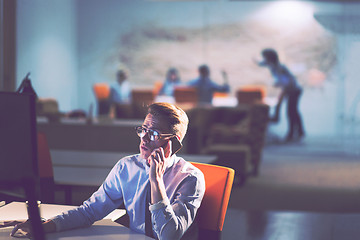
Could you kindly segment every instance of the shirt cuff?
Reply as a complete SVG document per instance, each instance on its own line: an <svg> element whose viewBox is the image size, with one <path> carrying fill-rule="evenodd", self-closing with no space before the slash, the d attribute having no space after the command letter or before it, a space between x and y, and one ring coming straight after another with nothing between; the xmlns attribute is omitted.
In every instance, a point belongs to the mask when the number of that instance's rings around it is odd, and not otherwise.
<svg viewBox="0 0 360 240"><path fill-rule="evenodd" d="M57 220L56 218L50 218L52 219L48 219L55 223L55 231L58 232L62 229L61 228L60 224Z"/></svg>
<svg viewBox="0 0 360 240"><path fill-rule="evenodd" d="M166 199L161 200L158 202L149 206L149 210L152 211L158 210L159 209L164 208L169 205L170 205L170 201L166 198Z"/></svg>

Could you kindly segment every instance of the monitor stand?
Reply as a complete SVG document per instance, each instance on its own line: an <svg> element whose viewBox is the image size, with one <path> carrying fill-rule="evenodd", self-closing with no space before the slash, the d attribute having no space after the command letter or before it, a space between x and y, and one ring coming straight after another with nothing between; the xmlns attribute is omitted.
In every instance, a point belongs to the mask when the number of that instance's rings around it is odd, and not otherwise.
<svg viewBox="0 0 360 240"><path fill-rule="evenodd" d="M32 178L28 178L23 180L23 185L28 203L27 208L29 220L31 225L32 233L32 239L37 240L45 240L45 236L42 224L38 205L36 197L36 187L35 180Z"/></svg>

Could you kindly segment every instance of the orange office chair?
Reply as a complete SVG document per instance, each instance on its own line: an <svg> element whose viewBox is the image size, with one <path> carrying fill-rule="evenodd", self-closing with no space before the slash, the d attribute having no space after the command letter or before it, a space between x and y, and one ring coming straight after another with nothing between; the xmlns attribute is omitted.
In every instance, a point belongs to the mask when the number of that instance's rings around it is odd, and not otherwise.
<svg viewBox="0 0 360 240"><path fill-rule="evenodd" d="M95 83L93 86L93 90L96 98L100 100L108 99L110 95L110 86L106 83Z"/></svg>
<svg viewBox="0 0 360 240"><path fill-rule="evenodd" d="M153 89L147 88L139 88L137 89L133 89L131 95L132 93L132 101L133 113L134 113L133 117L136 118L143 118L146 116L147 112L147 106L148 106L154 102L155 98L154 92Z"/></svg>
<svg viewBox="0 0 360 240"><path fill-rule="evenodd" d="M203 172L205 179L206 191L202 202L197 214L197 218L199 229L199 239L204 239L209 240L216 239L220 239L230 196L233 182L234 176L235 171L231 168L207 164L191 162L192 164Z"/></svg>
<svg viewBox="0 0 360 240"><path fill-rule="evenodd" d="M178 86L174 88L174 96L176 103L180 103L181 104L186 103L193 104L193 105L197 104L198 98L197 91L195 87L179 86Z"/></svg>
<svg viewBox="0 0 360 240"><path fill-rule="evenodd" d="M98 115L105 115L109 114L110 110L110 103L109 99L111 91L109 84L105 83L96 83L93 85L93 89L95 97L97 101L97 109Z"/></svg>
<svg viewBox="0 0 360 240"><path fill-rule="evenodd" d="M138 104L142 106L146 106L151 104L154 102L154 98L155 98L153 89L149 89L144 88L140 89L133 89L132 92L132 102Z"/></svg>
<svg viewBox="0 0 360 240"><path fill-rule="evenodd" d="M163 82L159 81L157 81L154 83L153 92L154 96L157 96L161 90L163 86Z"/></svg>
<svg viewBox="0 0 360 240"><path fill-rule="evenodd" d="M227 92L214 92L213 94L213 98L224 98L229 97L230 94Z"/></svg>
<svg viewBox="0 0 360 240"><path fill-rule="evenodd" d="M183 86L178 86L174 88L174 97L176 104L184 110L186 111L193 108L197 105L198 101L198 95L197 90L195 87Z"/></svg>
<svg viewBox="0 0 360 240"><path fill-rule="evenodd" d="M263 100L266 94L266 90L265 87L261 86L245 86L236 90L236 97L238 101L239 104L250 104L261 103Z"/></svg>

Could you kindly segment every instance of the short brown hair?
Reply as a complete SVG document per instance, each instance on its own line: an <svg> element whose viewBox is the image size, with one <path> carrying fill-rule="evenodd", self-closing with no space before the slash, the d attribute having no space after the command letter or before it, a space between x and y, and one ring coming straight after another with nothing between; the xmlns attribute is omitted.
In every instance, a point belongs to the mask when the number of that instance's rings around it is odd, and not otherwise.
<svg viewBox="0 0 360 240"><path fill-rule="evenodd" d="M149 106L148 109L148 114L152 114L153 116L157 116L165 118L168 122L170 131L174 134L178 135L180 138L180 142L182 141L186 133L189 121L189 120L186 113L179 107L175 105L169 103L163 102L157 102L159 103L154 103Z"/></svg>

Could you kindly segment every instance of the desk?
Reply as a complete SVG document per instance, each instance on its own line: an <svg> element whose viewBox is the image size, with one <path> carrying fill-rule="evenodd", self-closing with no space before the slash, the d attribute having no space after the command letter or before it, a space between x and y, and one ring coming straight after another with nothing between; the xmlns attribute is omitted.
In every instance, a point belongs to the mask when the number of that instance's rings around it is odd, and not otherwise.
<svg viewBox="0 0 360 240"><path fill-rule="evenodd" d="M124 152L110 152L92 151L70 150L61 150L51 149L50 152L53 166L60 166L83 167L98 167L110 169L116 164L118 160L126 156L132 155L134 153Z"/></svg>
<svg viewBox="0 0 360 240"><path fill-rule="evenodd" d="M72 200L72 186L82 186L97 187L101 185L114 165L123 157L131 155L130 153L116 152L105 152L87 151L65 150L50 150L54 172L54 180L55 184L59 185L65 189L65 200L67 204L71 204ZM213 155L185 155L179 155L190 162L211 163L217 161L217 156Z"/></svg>
<svg viewBox="0 0 360 240"><path fill-rule="evenodd" d="M75 121L58 123L46 123L38 122L37 127L38 131L46 134L49 146L52 149L65 149L91 151L95 150L100 151L121 151L138 152L140 139L135 132L135 126L142 126L143 120L123 120L121 121L113 121L110 123L99 123L95 122L92 124L87 124L83 122L73 122Z"/></svg>
<svg viewBox="0 0 360 240"><path fill-rule="evenodd" d="M77 229L61 232L47 234L47 240L76 240L80 239L93 240L108 240L115 239L119 240L124 239L145 240L152 239L144 235L134 232L126 227L116 223L110 219L123 215L126 211L117 209L101 220L93 224L93 227ZM0 208L0 221L9 220L14 220L27 219L27 214L25 204L18 202L13 202ZM62 213L63 212L75 208L75 206L70 206L46 204L41 204L40 210L42 217L49 218ZM0 240L17 239L10 237L12 227L8 228L0 228Z"/></svg>

